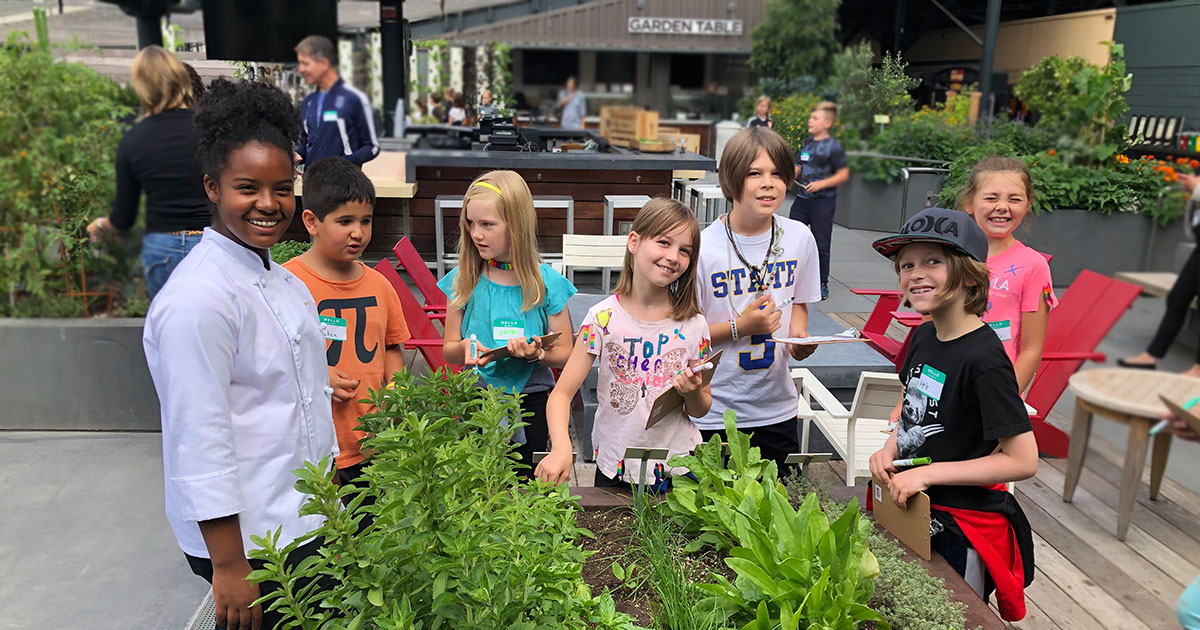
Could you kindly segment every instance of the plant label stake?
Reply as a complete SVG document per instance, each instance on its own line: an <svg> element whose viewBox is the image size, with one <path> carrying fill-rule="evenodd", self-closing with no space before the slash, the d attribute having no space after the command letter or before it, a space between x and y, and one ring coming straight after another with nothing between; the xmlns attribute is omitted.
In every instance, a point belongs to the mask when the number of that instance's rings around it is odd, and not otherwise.
<svg viewBox="0 0 1200 630"><path fill-rule="evenodd" d="M547 452L540 452L534 452L531 459L533 465L537 465L546 457L551 453ZM572 454L572 467L576 462L577 452L573 451Z"/></svg>
<svg viewBox="0 0 1200 630"><path fill-rule="evenodd" d="M669 457L669 449L664 448L642 447L629 447L625 449L624 460L641 460L638 488L640 492L645 492L646 474L647 464L650 459L657 459L664 460Z"/></svg>
<svg viewBox="0 0 1200 630"><path fill-rule="evenodd" d="M832 453L795 453L787 455L784 463L793 465L797 464L801 464L801 474L802 478L808 478L808 468L810 463L816 463L827 462L831 460Z"/></svg>

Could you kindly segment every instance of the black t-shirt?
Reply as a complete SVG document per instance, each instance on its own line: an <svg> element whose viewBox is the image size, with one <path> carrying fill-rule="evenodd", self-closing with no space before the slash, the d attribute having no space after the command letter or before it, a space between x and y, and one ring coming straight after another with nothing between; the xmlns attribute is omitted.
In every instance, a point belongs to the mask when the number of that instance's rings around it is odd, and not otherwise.
<svg viewBox="0 0 1200 630"><path fill-rule="evenodd" d="M773 128L773 121L769 117L765 119L760 118L756 115L751 117L746 126L747 128L760 127L764 127Z"/></svg>
<svg viewBox="0 0 1200 630"><path fill-rule="evenodd" d="M803 187L814 181L829 178L841 169L847 167L848 163L845 151L838 141L832 137L828 137L821 140L814 140L811 136L804 139L799 150L795 152L795 165L802 167L798 182ZM814 198L831 197L836 195L836 188L829 188L812 193L805 192L802 187L797 193L798 198Z"/></svg>
<svg viewBox="0 0 1200 630"><path fill-rule="evenodd" d="M163 112L139 121L125 133L118 146L116 157L116 193L110 218L113 226L122 231L128 231L136 222L141 193L146 195L146 231L151 233L203 229L211 224L210 204L203 186L203 173L196 154L198 142L192 110L182 109Z"/></svg>
<svg viewBox="0 0 1200 630"><path fill-rule="evenodd" d="M900 374L905 390L897 442L899 458L930 457L934 462L963 461L987 456L995 450L999 440L1033 430L1019 392L1013 368L996 333L986 325L950 341L938 340L933 322L927 322L914 331L907 357ZM922 393L921 380L933 386L925 388L932 396ZM930 488L929 494L936 503L937 488Z"/></svg>

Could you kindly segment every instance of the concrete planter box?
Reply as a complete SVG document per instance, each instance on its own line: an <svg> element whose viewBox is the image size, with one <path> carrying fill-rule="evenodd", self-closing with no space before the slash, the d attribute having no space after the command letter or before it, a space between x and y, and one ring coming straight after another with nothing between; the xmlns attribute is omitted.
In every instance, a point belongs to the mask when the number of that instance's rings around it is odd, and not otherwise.
<svg viewBox="0 0 1200 630"><path fill-rule="evenodd" d="M902 216L904 189L902 182L890 183L871 181L852 171L849 181L837 189L837 199L834 221L843 227L893 233L899 229L907 217ZM910 179L906 212L909 216L935 203L942 186L941 175L913 174Z"/></svg>
<svg viewBox="0 0 1200 630"><path fill-rule="evenodd" d="M1142 215L1131 213L1104 213L1081 210L1056 210L1026 217L1016 232L1017 238L1026 245L1054 256L1050 264L1055 284L1066 287L1085 269L1110 276L1122 271L1177 271L1176 254L1178 245L1186 240L1178 219L1163 227Z"/></svg>
<svg viewBox="0 0 1200 630"><path fill-rule="evenodd" d="M0 319L0 356L15 358L3 385L3 407L0 411L0 430L82 430L157 431L161 428L158 402L142 347L143 319Z"/></svg>

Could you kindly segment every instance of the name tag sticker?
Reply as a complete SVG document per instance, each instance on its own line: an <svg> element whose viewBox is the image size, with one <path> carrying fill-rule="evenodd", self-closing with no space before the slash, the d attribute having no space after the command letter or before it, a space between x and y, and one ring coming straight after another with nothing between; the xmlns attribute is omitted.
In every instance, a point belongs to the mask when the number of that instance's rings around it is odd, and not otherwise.
<svg viewBox="0 0 1200 630"><path fill-rule="evenodd" d="M946 374L927 364L922 367L921 375L916 384L916 388L924 395L933 400L940 400L945 382L946 378Z"/></svg>
<svg viewBox="0 0 1200 630"><path fill-rule="evenodd" d="M1005 321L989 322L988 324L996 333L1001 341L1010 341L1012 337L1011 325L1009 320L1003 320Z"/></svg>
<svg viewBox="0 0 1200 630"><path fill-rule="evenodd" d="M333 110L328 110L323 112L322 117L322 121L332 122L338 119L337 111Z"/></svg>
<svg viewBox="0 0 1200 630"><path fill-rule="evenodd" d="M800 158L802 162L806 162L810 161L811 155L809 152L801 152Z"/></svg>
<svg viewBox="0 0 1200 630"><path fill-rule="evenodd" d="M347 323L345 319L326 316L320 316L320 327L325 339L335 341L345 341L347 338Z"/></svg>
<svg viewBox="0 0 1200 630"><path fill-rule="evenodd" d="M497 341L506 341L510 339L516 339L525 337L524 321L517 319L510 319L500 318L493 321L493 338Z"/></svg>

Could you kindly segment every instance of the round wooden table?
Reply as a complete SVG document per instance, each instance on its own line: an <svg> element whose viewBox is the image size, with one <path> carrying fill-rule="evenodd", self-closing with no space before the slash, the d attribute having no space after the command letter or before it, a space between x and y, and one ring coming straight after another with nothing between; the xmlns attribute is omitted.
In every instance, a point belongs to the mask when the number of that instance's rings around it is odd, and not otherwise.
<svg viewBox="0 0 1200 630"><path fill-rule="evenodd" d="M1063 496L1065 502L1071 502L1084 463L1093 416L1100 415L1130 425L1119 500L1117 538L1123 541L1126 537L1144 468L1150 428L1168 411L1159 398L1160 394L1181 405L1193 397L1200 395L1200 378L1143 369L1104 368L1079 372L1070 377L1069 385L1076 398ZM1151 466L1150 499L1157 500L1170 449L1171 432L1164 430L1155 436Z"/></svg>

